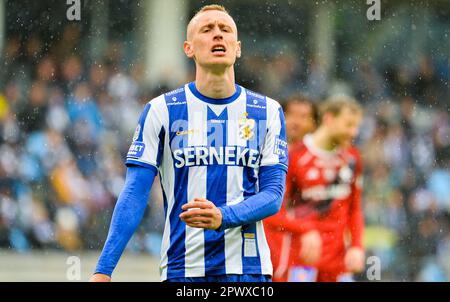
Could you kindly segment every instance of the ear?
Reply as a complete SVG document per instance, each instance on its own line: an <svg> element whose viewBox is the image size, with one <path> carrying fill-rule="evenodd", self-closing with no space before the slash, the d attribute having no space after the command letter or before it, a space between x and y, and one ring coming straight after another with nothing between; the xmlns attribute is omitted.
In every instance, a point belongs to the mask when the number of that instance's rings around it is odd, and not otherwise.
<svg viewBox="0 0 450 302"><path fill-rule="evenodd" d="M241 41L237 41L236 56L238 58L242 57L241 56Z"/></svg>
<svg viewBox="0 0 450 302"><path fill-rule="evenodd" d="M194 53L193 48L190 42L189 41L185 41L183 45L183 48L185 53L188 58L192 59L194 57Z"/></svg>

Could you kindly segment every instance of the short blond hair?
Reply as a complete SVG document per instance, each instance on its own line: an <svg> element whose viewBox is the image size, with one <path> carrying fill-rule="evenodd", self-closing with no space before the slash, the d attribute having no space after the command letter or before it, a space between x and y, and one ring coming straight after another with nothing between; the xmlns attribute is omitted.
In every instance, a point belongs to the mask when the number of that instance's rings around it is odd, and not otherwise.
<svg viewBox="0 0 450 302"><path fill-rule="evenodd" d="M219 11L223 12L229 16L234 20L232 16L229 13L224 6L216 4L209 4L211 5L206 5L200 8L194 15L190 20L187 26L187 31L189 28L189 27L194 19L200 14L207 11Z"/></svg>
<svg viewBox="0 0 450 302"><path fill-rule="evenodd" d="M328 98L322 103L318 105L317 116L318 114L318 121L319 125L322 122L323 118L326 113L330 113L334 116L338 116L344 108L350 109L353 113L358 114L362 114L362 108L360 104L353 98L349 96L343 95L336 95Z"/></svg>
<svg viewBox="0 0 450 302"><path fill-rule="evenodd" d="M191 19L191 20L193 19L199 14L203 12L208 11L214 10L221 11L229 15L229 13L224 6L216 4L212 4L210 5L206 5L200 8Z"/></svg>

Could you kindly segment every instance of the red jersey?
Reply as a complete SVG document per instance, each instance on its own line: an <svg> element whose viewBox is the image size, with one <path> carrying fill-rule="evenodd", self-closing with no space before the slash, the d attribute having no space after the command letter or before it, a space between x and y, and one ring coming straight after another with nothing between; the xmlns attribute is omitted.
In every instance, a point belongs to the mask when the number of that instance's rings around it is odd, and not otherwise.
<svg viewBox="0 0 450 302"><path fill-rule="evenodd" d="M322 239L322 254L320 260L315 266L320 271L345 272L344 259L346 248L344 238L345 231L349 230L351 237L351 246L362 247L362 235L364 223L361 205L362 164L358 150L354 147L329 153L316 147L312 143L312 136L307 135L302 142L292 147L289 152L289 168L287 177L286 192L282 208L277 214L264 220L266 234L271 250L274 269L274 281L285 279L289 268L295 265L302 265L299 256L301 235L311 230L318 230Z"/></svg>

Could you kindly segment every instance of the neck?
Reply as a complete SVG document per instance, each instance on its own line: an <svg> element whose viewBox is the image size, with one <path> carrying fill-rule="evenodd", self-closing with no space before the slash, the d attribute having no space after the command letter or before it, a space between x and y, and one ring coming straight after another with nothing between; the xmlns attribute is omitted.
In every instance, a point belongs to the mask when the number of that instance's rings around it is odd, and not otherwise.
<svg viewBox="0 0 450 302"><path fill-rule="evenodd" d="M294 145L295 145L300 142L301 142L304 136L305 135L301 135L301 136L292 137L292 136L287 138L288 144L293 146Z"/></svg>
<svg viewBox="0 0 450 302"><path fill-rule="evenodd" d="M337 146L336 144L328 133L328 131L323 127L319 127L314 133L312 136L312 140L315 146L319 148L327 151L331 151L335 150Z"/></svg>
<svg viewBox="0 0 450 302"><path fill-rule="evenodd" d="M197 65L196 78L196 87L199 92L204 95L211 98L219 99L223 98L227 98L233 95L236 91L235 85L234 66L227 68L223 71L218 71L208 70Z"/></svg>

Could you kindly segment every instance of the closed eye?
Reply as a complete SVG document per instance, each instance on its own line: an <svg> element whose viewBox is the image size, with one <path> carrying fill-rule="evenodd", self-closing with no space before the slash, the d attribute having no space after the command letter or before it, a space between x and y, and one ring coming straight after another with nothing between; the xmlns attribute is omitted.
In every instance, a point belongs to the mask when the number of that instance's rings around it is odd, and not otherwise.
<svg viewBox="0 0 450 302"><path fill-rule="evenodd" d="M205 33L210 31L213 26L214 25L205 25L207 26L203 26L200 30L201 33Z"/></svg>
<svg viewBox="0 0 450 302"><path fill-rule="evenodd" d="M232 32L231 28L227 26L223 26L221 29L222 31L227 32L227 33Z"/></svg>

